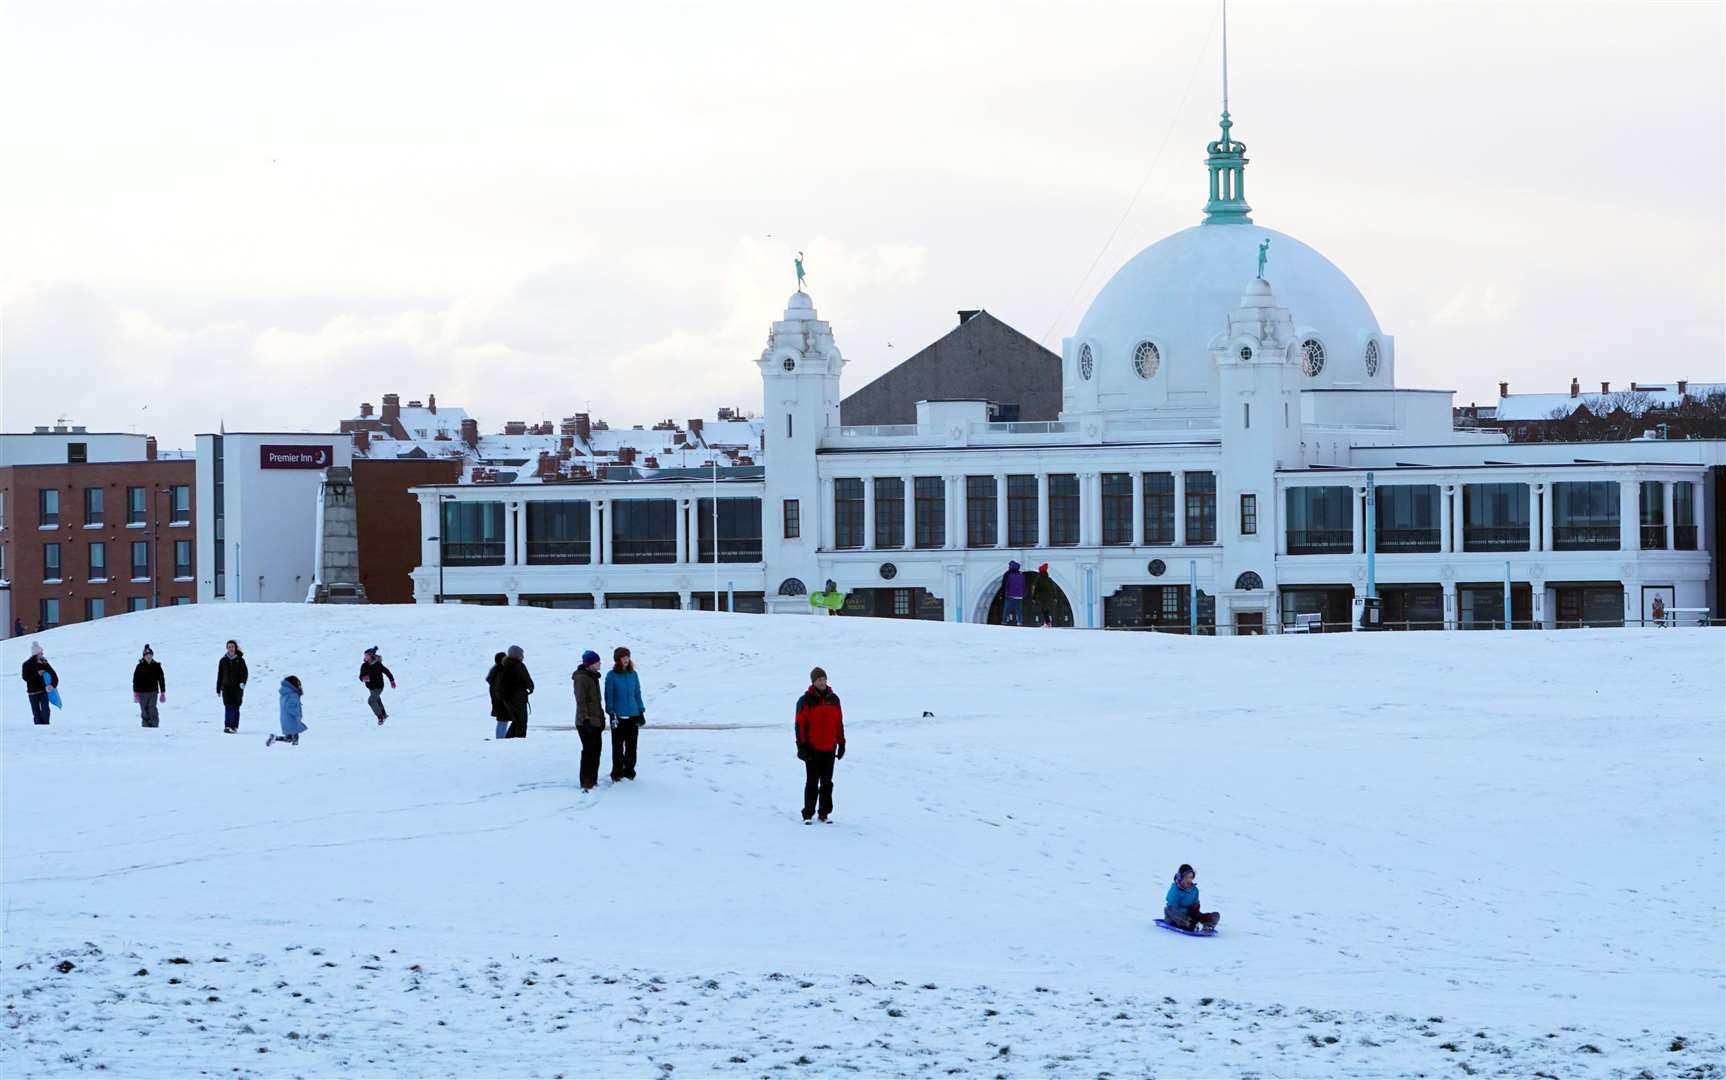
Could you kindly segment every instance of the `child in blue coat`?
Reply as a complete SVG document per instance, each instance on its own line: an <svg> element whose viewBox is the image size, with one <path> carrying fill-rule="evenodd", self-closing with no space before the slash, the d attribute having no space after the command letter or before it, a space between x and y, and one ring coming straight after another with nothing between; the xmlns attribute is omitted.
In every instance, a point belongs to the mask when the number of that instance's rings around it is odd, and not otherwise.
<svg viewBox="0 0 1726 1080"><path fill-rule="evenodd" d="M302 719L303 712L301 700L303 691L300 680L291 675L284 678L279 688L281 736L269 735L266 741L266 747L277 741L298 746L299 734L308 729Z"/></svg>
<svg viewBox="0 0 1726 1080"><path fill-rule="evenodd" d="M1190 864L1181 864L1166 896L1164 921L1182 930L1195 931L1214 930L1220 918L1219 912L1204 913L1200 910L1199 893L1196 883L1196 872Z"/></svg>

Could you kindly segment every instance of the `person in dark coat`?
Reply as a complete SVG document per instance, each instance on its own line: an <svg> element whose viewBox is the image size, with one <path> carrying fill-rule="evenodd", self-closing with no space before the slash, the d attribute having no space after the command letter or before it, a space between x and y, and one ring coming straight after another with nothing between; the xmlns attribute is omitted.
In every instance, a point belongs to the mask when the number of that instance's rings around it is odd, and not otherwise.
<svg viewBox="0 0 1726 1080"><path fill-rule="evenodd" d="M811 671L809 688L797 701L794 724L798 758L806 764L806 779L802 817L806 825L818 814L821 822L828 822L833 809L833 776L835 762L845 755L845 738L840 700L828 684L826 672L818 666Z"/></svg>
<svg viewBox="0 0 1726 1080"><path fill-rule="evenodd" d="M161 665L155 660L150 645L145 643L140 660L135 667L132 679L134 702L140 706L141 726L148 728L159 728L158 702L165 702L165 676Z"/></svg>
<svg viewBox="0 0 1726 1080"><path fill-rule="evenodd" d="M35 725L48 725L50 721L49 691L58 684L58 675L46 659L42 646L34 642L31 646L31 655L22 663L21 678L25 682L27 697Z"/></svg>
<svg viewBox="0 0 1726 1080"><path fill-rule="evenodd" d="M1048 563L1041 563L1034 575L1026 575L1029 579L1029 593L1032 611L1031 625L1041 627L1052 627L1054 623L1054 613L1056 601L1056 588L1049 574Z"/></svg>
<svg viewBox="0 0 1726 1080"><path fill-rule="evenodd" d="M581 665L571 674L576 701L576 728L582 744L579 777L582 791L590 791L598 784L598 769L601 752L602 734L605 728L605 709L600 683L600 657L595 651L587 650L582 654Z"/></svg>
<svg viewBox="0 0 1726 1080"><path fill-rule="evenodd" d="M493 665L485 677L488 687L488 695L490 703L490 714L496 724L495 739L501 740L507 737L509 722L507 710L500 702L498 680L507 655L503 652L497 652L495 656Z"/></svg>
<svg viewBox="0 0 1726 1080"><path fill-rule="evenodd" d="M1023 612L1026 591L1026 577L1018 561L1010 561L1008 569L1002 578L1003 602L1000 624L1018 626L1024 625Z"/></svg>
<svg viewBox="0 0 1726 1080"><path fill-rule="evenodd" d="M614 782L624 779L635 780L638 732L645 721L645 711L640 689L640 682L629 648L620 646L614 650L614 667L605 674L603 687L605 710L610 719L612 758L611 778Z"/></svg>
<svg viewBox="0 0 1726 1080"><path fill-rule="evenodd" d="M240 710L249 673L244 656L235 640L229 639L226 644L226 651L219 662L216 689L224 704L224 733L237 733L240 719Z"/></svg>
<svg viewBox="0 0 1726 1080"><path fill-rule="evenodd" d="M25 626L21 618L15 617L12 629L12 637L19 637L24 636L26 632Z"/></svg>
<svg viewBox="0 0 1726 1080"><path fill-rule="evenodd" d="M383 663L377 645L366 650L359 673L359 678L369 691L368 703L380 726L386 721L387 713L380 698L386 678L391 689L395 689L396 685L392 673Z"/></svg>
<svg viewBox="0 0 1726 1080"><path fill-rule="evenodd" d="M505 738L526 738L529 712L529 696L534 692L534 683L524 662L525 654L520 645L512 645L508 650L495 684L499 700L510 723Z"/></svg>

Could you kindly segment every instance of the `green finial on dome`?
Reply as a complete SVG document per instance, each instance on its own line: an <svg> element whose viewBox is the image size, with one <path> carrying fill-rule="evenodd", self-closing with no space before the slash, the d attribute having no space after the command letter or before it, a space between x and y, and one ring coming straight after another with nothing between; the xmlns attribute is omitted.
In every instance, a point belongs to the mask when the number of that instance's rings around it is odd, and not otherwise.
<svg viewBox="0 0 1726 1080"><path fill-rule="evenodd" d="M1222 62L1223 78L1223 106L1220 121L1221 138L1208 144L1209 196L1202 224L1251 223L1250 210L1244 196L1244 169L1249 160L1245 157L1246 145L1231 138L1232 123L1228 109L1226 0L1223 6Z"/></svg>

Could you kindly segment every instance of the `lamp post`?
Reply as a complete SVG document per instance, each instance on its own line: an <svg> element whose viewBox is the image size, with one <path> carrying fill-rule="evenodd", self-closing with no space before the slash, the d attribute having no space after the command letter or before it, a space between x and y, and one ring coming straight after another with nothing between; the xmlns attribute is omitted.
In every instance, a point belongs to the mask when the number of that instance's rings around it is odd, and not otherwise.
<svg viewBox="0 0 1726 1080"><path fill-rule="evenodd" d="M440 604L444 603L445 582L444 575L445 556L442 546L442 531L445 523L443 509L446 501L453 501L455 497L439 493L435 496L437 500L437 513L439 529L438 535L426 537L427 542L437 543L437 562L439 574L438 587L435 603Z"/></svg>

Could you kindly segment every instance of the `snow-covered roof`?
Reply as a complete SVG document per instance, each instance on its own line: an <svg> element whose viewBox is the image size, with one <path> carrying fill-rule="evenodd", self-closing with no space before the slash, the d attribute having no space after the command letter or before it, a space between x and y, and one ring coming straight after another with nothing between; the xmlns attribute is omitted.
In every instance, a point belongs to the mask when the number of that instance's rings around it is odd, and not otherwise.
<svg viewBox="0 0 1726 1080"><path fill-rule="evenodd" d="M465 410L458 408L441 407L434 412L430 408L418 407L401 407L398 420L409 436L415 438L430 438L442 433L454 438L459 437L461 424L467 417Z"/></svg>
<svg viewBox="0 0 1726 1080"><path fill-rule="evenodd" d="M1522 421L1550 419L1560 409L1567 416L1584 403L1594 413L1610 412L1629 399L1644 401L1648 407L1675 408L1686 398L1699 399L1726 392L1726 383L1687 383L1685 395L1679 394L1676 382L1661 384L1647 384L1636 382L1626 389L1604 393L1582 393L1574 397L1567 393L1506 394L1499 399L1496 416L1498 421Z"/></svg>

